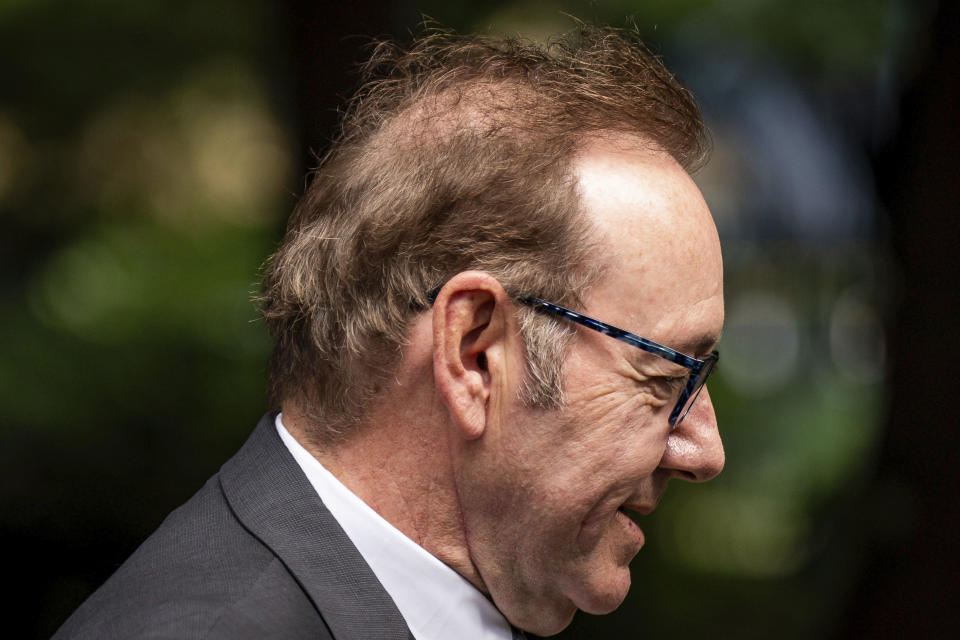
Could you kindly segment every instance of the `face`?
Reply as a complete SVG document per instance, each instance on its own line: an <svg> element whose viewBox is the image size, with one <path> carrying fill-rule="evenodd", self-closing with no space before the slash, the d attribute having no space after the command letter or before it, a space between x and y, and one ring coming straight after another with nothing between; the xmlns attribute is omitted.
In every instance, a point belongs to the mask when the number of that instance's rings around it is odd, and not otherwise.
<svg viewBox="0 0 960 640"><path fill-rule="evenodd" d="M704 389L689 415L672 432L667 421L680 390L677 379L686 375L684 368L587 329L578 329L564 365L565 408L555 411L532 410L505 396L493 406L486 431L460 472L459 488L471 557L496 604L515 625L541 635L557 633L568 624L577 608L593 613L609 613L623 601L630 584L629 562L644 544L644 535L626 512L646 514L655 509L671 477L703 482L718 474L725 460L708 391ZM691 355L705 357L717 341L723 324L722 269L719 242L711 216L694 182L672 158L646 150L599 146L582 155L576 168L586 211L599 230L610 255L607 273L585 298L584 313Z"/></svg>

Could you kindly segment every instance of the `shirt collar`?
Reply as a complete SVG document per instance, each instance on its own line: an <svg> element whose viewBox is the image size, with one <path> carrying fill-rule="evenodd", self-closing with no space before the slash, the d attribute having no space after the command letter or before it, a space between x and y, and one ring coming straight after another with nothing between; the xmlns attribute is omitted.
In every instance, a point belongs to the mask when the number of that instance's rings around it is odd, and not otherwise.
<svg viewBox="0 0 960 640"><path fill-rule="evenodd" d="M300 444L284 427L279 413L275 421L278 434L328 509L360 552L402 614L413 636L419 640L445 640L449 638L475 638L479 640L512 640L511 626L492 603L466 579L407 537L377 513L344 485Z"/></svg>

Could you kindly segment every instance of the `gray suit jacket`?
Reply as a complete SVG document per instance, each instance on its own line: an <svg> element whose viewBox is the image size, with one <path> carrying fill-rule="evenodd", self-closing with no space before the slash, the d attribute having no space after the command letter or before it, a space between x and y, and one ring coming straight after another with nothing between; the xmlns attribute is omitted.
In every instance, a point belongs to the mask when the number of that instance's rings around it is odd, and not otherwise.
<svg viewBox="0 0 960 640"><path fill-rule="evenodd" d="M173 512L101 588L86 601L57 632L54 639L165 638L259 638L361 640L410 640L412 636L399 612L365 561L324 505L276 433L272 413L263 418L241 450L185 504Z"/></svg>

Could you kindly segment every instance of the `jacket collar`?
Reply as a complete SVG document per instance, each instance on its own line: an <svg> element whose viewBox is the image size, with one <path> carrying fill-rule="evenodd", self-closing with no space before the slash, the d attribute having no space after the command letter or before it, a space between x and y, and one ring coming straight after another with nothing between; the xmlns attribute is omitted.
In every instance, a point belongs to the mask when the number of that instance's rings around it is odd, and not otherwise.
<svg viewBox="0 0 960 640"><path fill-rule="evenodd" d="M411 640L412 636L395 605L345 533L326 508L277 434L274 424L275 414L271 413L262 418L251 436L238 453L223 466L219 475L222 489L234 514L248 530L277 555L313 602L337 640Z"/></svg>

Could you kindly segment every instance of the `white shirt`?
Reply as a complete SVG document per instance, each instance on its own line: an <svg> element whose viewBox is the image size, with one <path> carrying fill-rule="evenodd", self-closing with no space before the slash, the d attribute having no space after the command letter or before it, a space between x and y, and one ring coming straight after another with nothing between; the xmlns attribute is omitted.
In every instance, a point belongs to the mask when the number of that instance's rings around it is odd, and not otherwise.
<svg viewBox="0 0 960 640"><path fill-rule="evenodd" d="M416 640L447 640L454 638L485 640L512 640L511 627L503 616L486 597L464 578L391 525L344 485L290 435L278 414L275 421L278 433L327 508L342 527L395 603Z"/></svg>

